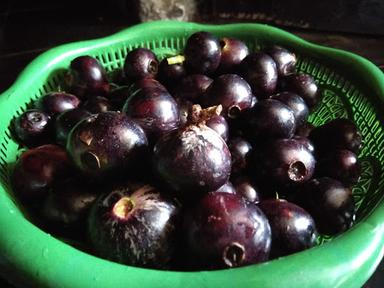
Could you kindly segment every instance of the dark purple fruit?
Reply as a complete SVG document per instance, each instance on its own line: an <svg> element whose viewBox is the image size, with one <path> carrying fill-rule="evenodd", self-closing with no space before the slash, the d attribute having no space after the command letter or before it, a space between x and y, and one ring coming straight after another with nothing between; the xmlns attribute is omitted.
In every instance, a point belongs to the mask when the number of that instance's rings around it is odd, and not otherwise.
<svg viewBox="0 0 384 288"><path fill-rule="evenodd" d="M309 213L300 207L285 200L279 199L269 199L262 201L258 204L268 219L271 228L272 236L272 240L271 255L274 257L284 256L308 249L316 245L316 239L318 235L315 223L313 219Z"/></svg>
<svg viewBox="0 0 384 288"><path fill-rule="evenodd" d="M213 80L205 75L199 74L193 74L187 76L182 79L180 83L176 86L174 94L173 94L175 98L180 98L188 100L194 102L192 103L197 103L202 101L203 96Z"/></svg>
<svg viewBox="0 0 384 288"><path fill-rule="evenodd" d="M342 118L332 120L325 124L315 128L312 130L309 136L315 147L317 152L321 154L326 154L333 150L337 150L344 149L349 150L355 153L358 153L362 146L362 136L356 125L349 119Z"/></svg>
<svg viewBox="0 0 384 288"><path fill-rule="evenodd" d="M223 115L229 118L237 118L243 109L244 110L250 108L252 103L252 93L251 88L247 82L242 78L235 74L225 74L216 78L209 87L206 92L203 99L206 106L221 105L223 106Z"/></svg>
<svg viewBox="0 0 384 288"><path fill-rule="evenodd" d="M260 53L252 53L247 56L243 60L240 65L240 75L248 82L252 89L253 94L259 99L265 99L276 92L278 74L276 64L272 57L264 53L258 52Z"/></svg>
<svg viewBox="0 0 384 288"><path fill-rule="evenodd" d="M313 77L307 74L299 73L301 74L292 74L287 76L283 78L281 83L282 91L287 91L295 93L302 97L310 109L314 108L321 100L321 92Z"/></svg>
<svg viewBox="0 0 384 288"><path fill-rule="evenodd" d="M110 102L107 98L101 96L97 96L89 99L82 105L82 108L88 111L93 114L110 111L112 110L112 106Z"/></svg>
<svg viewBox="0 0 384 288"><path fill-rule="evenodd" d="M232 139L228 142L228 146L230 150L232 158L232 174L238 174L242 173L248 169L249 167L250 158L252 150L252 146L249 142L244 139L240 137L237 137Z"/></svg>
<svg viewBox="0 0 384 288"><path fill-rule="evenodd" d="M268 221L264 214L255 204L244 201L241 196L235 194L223 193L209 193L203 197L195 204L193 208L186 212L184 224L184 231L190 257L196 269L202 270L209 269L217 269L237 267L262 262L268 260L271 243L271 233Z"/></svg>
<svg viewBox="0 0 384 288"><path fill-rule="evenodd" d="M92 57L88 56L80 56L71 61L70 65L70 69L65 78L66 84L69 88L71 93L72 93L81 99L87 98L95 96L103 96L107 94L110 88L107 79L106 73L103 67L98 60Z"/></svg>
<svg viewBox="0 0 384 288"><path fill-rule="evenodd" d="M24 152L17 161L11 177L11 182L13 190L18 197L26 204L36 203L40 206L42 205L41 201L45 198L54 182L68 177L73 169L69 159L65 150L59 146L48 144L31 149Z"/></svg>
<svg viewBox="0 0 384 288"><path fill-rule="evenodd" d="M123 108L123 112L136 121L145 131L150 138L156 138L179 127L179 110L176 102L173 98L161 84L153 79L151 83L144 86L138 87L138 90L134 91L128 99ZM154 80L155 81L159 84L154 84Z"/></svg>
<svg viewBox="0 0 384 288"><path fill-rule="evenodd" d="M305 122L296 128L295 134L296 136L308 138L311 132L315 127L314 125L308 122Z"/></svg>
<svg viewBox="0 0 384 288"><path fill-rule="evenodd" d="M217 73L223 74L230 73L237 73L238 67L241 62L249 53L248 47L246 45L243 41L237 39L225 37L220 40L221 52L221 57L219 66L217 69Z"/></svg>
<svg viewBox="0 0 384 288"><path fill-rule="evenodd" d="M298 95L294 93L290 92L283 92L271 96L272 99L275 99L280 101L285 104L292 109L293 112L295 117L296 123L298 127L304 124L306 121L309 115L309 109L304 100Z"/></svg>
<svg viewBox="0 0 384 288"><path fill-rule="evenodd" d="M351 227L355 220L355 207L351 190L347 188L340 182L331 178L325 177L313 179L307 183L299 195L298 200L299 205L308 211L314 219L319 232L328 235L335 235L345 231Z"/></svg>
<svg viewBox="0 0 384 288"><path fill-rule="evenodd" d="M178 223L179 206L176 201L167 198L155 188L148 185L127 185L127 186L111 190L97 199L92 208L89 218L89 238L97 254L101 257L121 263L135 266L146 267L161 269L167 268L175 249L176 234Z"/></svg>
<svg viewBox="0 0 384 288"><path fill-rule="evenodd" d="M79 236L86 236L83 234L86 227L86 220L91 206L98 196L99 191L97 191L95 187L92 187L81 179L75 178L71 178L64 181L60 181L54 184L43 204L41 216L50 231L58 234L73 233L80 234Z"/></svg>
<svg viewBox="0 0 384 288"><path fill-rule="evenodd" d="M266 53L272 57L276 64L279 77L280 76L285 76L294 73L297 60L295 54L282 47L275 45L271 47L270 47L265 50Z"/></svg>
<svg viewBox="0 0 384 288"><path fill-rule="evenodd" d="M217 115L210 118L206 121L206 126L212 129L216 132L222 137L224 141L227 141L228 140L229 128L228 124L224 117L220 115Z"/></svg>
<svg viewBox="0 0 384 288"><path fill-rule="evenodd" d="M258 169L254 169L254 173L256 173L258 178L263 178L267 179L276 187L287 187L304 183L310 179L314 173L316 160L315 160L314 156L303 143L294 139L278 139L271 142L263 148L263 150L260 155L256 155L254 161Z"/></svg>
<svg viewBox="0 0 384 288"><path fill-rule="evenodd" d="M296 128L296 122L294 114L291 108L277 100L272 99L268 99L259 102L244 116L245 120L245 125L248 126L248 137L252 139L263 138L291 138L293 135Z"/></svg>
<svg viewBox="0 0 384 288"><path fill-rule="evenodd" d="M47 113L51 116L54 116L65 111L70 110L76 108L80 105L80 100L74 95L63 92L52 92L47 94L40 98L36 104L36 108Z"/></svg>
<svg viewBox="0 0 384 288"><path fill-rule="evenodd" d="M129 175L128 172L138 168L147 154L148 142L145 134L142 128L134 121L122 113L114 112L110 111L91 116L81 121L70 133L67 144L67 149L77 168L87 175L97 177L108 173Z"/></svg>
<svg viewBox="0 0 384 288"><path fill-rule="evenodd" d="M183 64L184 60L184 56L179 55L171 57L165 58L160 62L157 78L163 85L170 89L171 88L183 78L186 76L186 72Z"/></svg>
<svg viewBox="0 0 384 288"><path fill-rule="evenodd" d="M188 39L184 51L185 58L185 62L187 69L190 73L204 74L209 75L215 72L220 63L221 53L221 49L219 41L215 36L207 32L202 31L192 34Z"/></svg>
<svg viewBox="0 0 384 288"><path fill-rule="evenodd" d="M157 59L155 55L151 50L144 48L136 48L128 53L125 59L124 65L123 69L126 77L131 80L136 80L144 78L154 78L158 72L158 68L159 64Z"/></svg>
<svg viewBox="0 0 384 288"><path fill-rule="evenodd" d="M260 202L261 198L260 192L259 189L254 182L250 178L243 176L241 176L234 179L233 180L234 185L236 192L236 194L242 196L245 200L249 202L256 203Z"/></svg>
<svg viewBox="0 0 384 288"><path fill-rule="evenodd" d="M355 153L348 150L336 150L319 159L316 171L317 176L326 176L337 180L348 186L356 185L361 174L361 167L358 159Z"/></svg>
<svg viewBox="0 0 384 288"><path fill-rule="evenodd" d="M92 115L91 113L81 108L75 108L77 109L68 110L63 112L56 117L55 122L55 131L56 143L65 147L66 145L68 136L73 127L82 120Z"/></svg>
<svg viewBox="0 0 384 288"><path fill-rule="evenodd" d="M47 113L34 109L26 111L22 114L14 119L11 124L11 130L14 137L16 141L20 144L25 145L29 147L35 147L40 145L44 143L48 143L50 134L50 122L51 118Z"/></svg>
<svg viewBox="0 0 384 288"><path fill-rule="evenodd" d="M226 182L226 183L214 191L210 192L211 193L223 193L236 194L236 190L232 183L229 181Z"/></svg>
<svg viewBox="0 0 384 288"><path fill-rule="evenodd" d="M172 188L185 196L190 196L205 192L214 191L228 181L231 168L231 157L230 152L225 142L220 135L210 128L202 124L189 124L184 127L170 133L166 134L159 139L154 148L154 154L153 159L154 169L157 175Z"/></svg>

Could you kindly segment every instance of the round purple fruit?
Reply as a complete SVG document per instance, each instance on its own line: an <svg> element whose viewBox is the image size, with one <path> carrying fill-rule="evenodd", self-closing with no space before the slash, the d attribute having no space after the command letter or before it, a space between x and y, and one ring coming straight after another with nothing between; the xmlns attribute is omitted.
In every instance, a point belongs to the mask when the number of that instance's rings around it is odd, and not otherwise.
<svg viewBox="0 0 384 288"><path fill-rule="evenodd" d="M201 270L204 269L219 269L237 267L262 262L268 260L271 244L271 230L267 219L264 214L255 204L244 201L241 196L235 194L223 193L209 193L203 197L189 210L187 210L183 226L189 255L192 268Z"/></svg>
<svg viewBox="0 0 384 288"><path fill-rule="evenodd" d="M88 227L89 238L96 253L101 257L121 263L136 266L162 269L167 268L176 246L176 233L178 224L179 206L175 200L166 198L155 188L149 185L129 184L122 187L111 189L97 199L92 208L89 216Z"/></svg>

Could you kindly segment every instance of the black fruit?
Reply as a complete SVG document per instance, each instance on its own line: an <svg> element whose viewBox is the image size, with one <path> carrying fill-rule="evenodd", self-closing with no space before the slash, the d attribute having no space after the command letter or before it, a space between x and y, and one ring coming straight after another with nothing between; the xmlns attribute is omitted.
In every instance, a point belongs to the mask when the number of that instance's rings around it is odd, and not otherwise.
<svg viewBox="0 0 384 288"><path fill-rule="evenodd" d="M271 47L270 47L265 50L266 53L272 57L276 64L279 77L284 76L294 73L297 60L295 54L280 46L275 45Z"/></svg>
<svg viewBox="0 0 384 288"><path fill-rule="evenodd" d="M216 72L220 74L232 73L236 73L239 65L244 58L249 54L249 49L243 41L237 39L224 37L220 40L221 52L221 58L219 66Z"/></svg>

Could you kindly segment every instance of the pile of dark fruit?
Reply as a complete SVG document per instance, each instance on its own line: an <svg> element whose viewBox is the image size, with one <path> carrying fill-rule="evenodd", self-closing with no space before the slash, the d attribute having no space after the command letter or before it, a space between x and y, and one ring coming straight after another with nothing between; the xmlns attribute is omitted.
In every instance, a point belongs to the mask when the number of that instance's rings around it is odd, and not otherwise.
<svg viewBox="0 0 384 288"><path fill-rule="evenodd" d="M315 128L306 120L321 99L321 93L313 77L295 72L296 56L280 46L272 46L262 51L250 52L242 41L230 38L218 39L208 32L199 32L189 36L183 55L173 55L160 61L152 51L142 48L131 50L125 60L123 69L114 71L112 80L108 78L104 69L97 60L89 56L76 57L71 63L65 79L66 92L53 92L43 96L28 110L12 121L12 131L17 142L29 148L18 159L12 177L13 190L31 220L48 232L78 244L82 249L106 259L131 265L161 269L192 270L217 269L248 265L301 251L317 244L318 234L336 235L350 228L355 218L355 208L350 188L359 181L360 169L357 155L361 147L361 135L354 123L347 119L337 119Z"/></svg>

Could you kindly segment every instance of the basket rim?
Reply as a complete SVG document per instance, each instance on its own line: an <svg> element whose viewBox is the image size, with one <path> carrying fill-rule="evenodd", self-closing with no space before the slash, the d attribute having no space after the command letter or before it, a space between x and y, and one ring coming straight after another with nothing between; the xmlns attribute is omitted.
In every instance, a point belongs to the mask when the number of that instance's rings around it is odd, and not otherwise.
<svg viewBox="0 0 384 288"><path fill-rule="evenodd" d="M214 287L218 286L229 287L235 285L246 287L257 285L265 287L273 287L279 279L275 279L269 284L267 275L274 275L282 281L292 283L292 287L360 287L375 270L384 254L384 195L373 211L348 231L326 244L295 254L260 264L227 270L191 272L161 271L127 266L105 260L80 251L52 237L26 220L18 220L22 226L9 225L15 216L10 212L11 203L1 182L0 184L0 217L0 227L6 227L9 231L0 236L0 266L17 267L27 280L32 280L41 285L50 287L55 283L60 283L64 287L108 287L114 285L123 285L127 280L134 287L155 285L163 287ZM34 79L34 75L41 67L41 63L46 63L47 67L74 52L85 51L91 48L104 47L114 43L127 40L132 33L142 33L148 29L163 29L179 27L187 34L197 30L208 30L214 33L223 29L258 31L264 30L273 37L279 37L308 50L349 64L352 69L357 69L369 77L371 89L379 100L379 104L384 106L384 75L379 68L368 60L353 53L312 43L281 29L264 24L245 23L214 25L199 24L190 22L162 21L154 21L133 26L107 37L64 44L50 49L33 60L19 75L14 83L0 95L0 108L9 106L8 100L16 94L17 89L27 88ZM66 271L58 271L58 265L52 265L54 261L61 261ZM72 277L66 270L76 274L81 272L81 276ZM41 257L36 257L37 250L44 251ZM26 245L30 245L33 251L26 251ZM2 108L7 118L7 110ZM344 262L339 263L342 257Z"/></svg>

